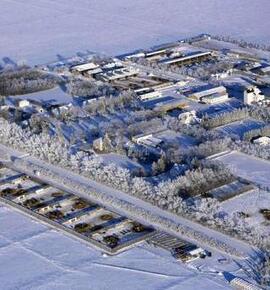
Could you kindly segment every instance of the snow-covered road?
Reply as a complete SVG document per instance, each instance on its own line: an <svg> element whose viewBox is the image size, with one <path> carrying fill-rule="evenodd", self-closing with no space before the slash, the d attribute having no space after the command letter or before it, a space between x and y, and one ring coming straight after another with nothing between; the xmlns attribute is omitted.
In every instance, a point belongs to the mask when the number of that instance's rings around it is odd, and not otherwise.
<svg viewBox="0 0 270 290"><path fill-rule="evenodd" d="M243 256L252 255L252 247L241 241L233 238L214 230L210 229L199 224L168 212L150 204L140 199L109 187L74 173L41 161L29 156L22 158L45 168L54 174L54 176L66 177L77 184L81 184L85 186L89 189L89 193L81 192L77 189L57 183L57 179L53 180L43 176L35 176L43 181L43 182L48 183L62 190L68 191L86 198L90 199L95 202L101 203L101 200L97 200L96 197L91 196L91 192L95 192L102 193L102 195L111 196L116 200L120 200L149 212L153 215L163 219L170 223L180 225L191 228L191 229L221 242L225 243L243 253ZM141 217L126 209L112 207L111 203L106 203L102 200L104 206L123 215L139 221L146 224L146 221ZM201 243L201 241L189 239L190 237L184 237L180 234L176 232L173 232L166 228L166 230L157 220L150 225L155 227L177 235L180 237L196 243L204 247L209 248L209 245ZM20 157L24 155L22 153L11 149L3 145L0 145L0 158L2 154ZM22 171L31 176L34 176L33 171L24 167ZM21 170L22 168L17 168ZM18 167L18 165L14 168Z"/></svg>

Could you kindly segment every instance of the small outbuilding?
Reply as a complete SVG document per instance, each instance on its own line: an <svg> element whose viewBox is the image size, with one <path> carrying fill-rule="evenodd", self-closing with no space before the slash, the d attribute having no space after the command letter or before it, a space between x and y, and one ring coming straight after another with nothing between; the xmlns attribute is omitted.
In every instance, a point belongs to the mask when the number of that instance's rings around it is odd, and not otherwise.
<svg viewBox="0 0 270 290"><path fill-rule="evenodd" d="M259 137L255 139L253 139L253 143L256 144L264 146L269 145L270 145L270 138L267 136L262 136L264 137Z"/></svg>

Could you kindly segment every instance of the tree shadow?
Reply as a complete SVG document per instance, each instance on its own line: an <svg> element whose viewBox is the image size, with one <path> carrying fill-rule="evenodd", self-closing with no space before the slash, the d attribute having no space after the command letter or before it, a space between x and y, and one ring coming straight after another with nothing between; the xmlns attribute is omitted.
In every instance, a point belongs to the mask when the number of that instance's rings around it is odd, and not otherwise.
<svg viewBox="0 0 270 290"><path fill-rule="evenodd" d="M58 61L66 61L67 59L67 57L62 56L64 55L58 54L56 56Z"/></svg>
<svg viewBox="0 0 270 290"><path fill-rule="evenodd" d="M8 65L15 66L16 68L17 65L18 64L9 57L3 57L2 60L4 64L4 65Z"/></svg>

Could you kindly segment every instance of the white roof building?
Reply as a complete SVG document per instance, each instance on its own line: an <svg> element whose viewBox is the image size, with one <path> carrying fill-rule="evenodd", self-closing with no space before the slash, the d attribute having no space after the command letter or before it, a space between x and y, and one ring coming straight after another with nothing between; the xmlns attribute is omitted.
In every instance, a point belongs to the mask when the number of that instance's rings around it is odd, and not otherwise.
<svg viewBox="0 0 270 290"><path fill-rule="evenodd" d="M265 96L264 96L259 88L255 86L249 86L251 87L246 88L244 92L244 103L249 105L253 103L257 103L264 100L265 98Z"/></svg>
<svg viewBox="0 0 270 290"><path fill-rule="evenodd" d="M189 124L195 124L200 122L200 120L196 115L196 111L194 110L191 111L182 113L178 116L178 120L179 119L181 123L188 125Z"/></svg>
<svg viewBox="0 0 270 290"><path fill-rule="evenodd" d="M162 62L166 64L170 64L183 63L189 61L191 61L207 57L211 57L213 55L212 52L199 52L197 53L185 56L182 56L174 58L166 59L163 61Z"/></svg>
<svg viewBox="0 0 270 290"><path fill-rule="evenodd" d="M102 71L102 69L100 68L95 68L97 69L87 70L85 73L85 74L90 76L96 74L103 72Z"/></svg>
<svg viewBox="0 0 270 290"><path fill-rule="evenodd" d="M202 97L201 100L203 103L210 104L215 104L223 102L226 102L229 98L228 94L227 93L225 94L221 94L217 93L215 94L214 94L207 96Z"/></svg>
<svg viewBox="0 0 270 290"><path fill-rule="evenodd" d="M102 151L104 150L104 145L103 138L102 137L95 139L93 142L93 148L97 150Z"/></svg>
<svg viewBox="0 0 270 290"><path fill-rule="evenodd" d="M136 136L132 138L132 141L138 143L136 144L148 146L156 148L157 147L162 143L163 143L163 140L160 139L153 136L153 134L150 134L146 135L142 135Z"/></svg>
<svg viewBox="0 0 270 290"><path fill-rule="evenodd" d="M270 144L270 138L266 136L262 136L264 137L260 137L254 140L253 143L258 144L263 146L268 145Z"/></svg>
<svg viewBox="0 0 270 290"><path fill-rule="evenodd" d="M87 63L78 65L72 67L71 69L76 71L79 72L83 72L91 70L94 70L99 68L99 65L92 62L89 62L91 63Z"/></svg>
<svg viewBox="0 0 270 290"><path fill-rule="evenodd" d="M30 102L27 100L21 100L21 102L20 100L18 104L20 108L30 107L28 106L30 106Z"/></svg>
<svg viewBox="0 0 270 290"><path fill-rule="evenodd" d="M152 90L154 91L147 92L139 95L139 98L142 100L146 100L153 99L161 97L161 93L158 91Z"/></svg>
<svg viewBox="0 0 270 290"><path fill-rule="evenodd" d="M233 288L233 289L246 290L261 290L263 289L243 279L232 274L228 272L221 272L220 274L224 275L223 276L227 281Z"/></svg>
<svg viewBox="0 0 270 290"><path fill-rule="evenodd" d="M101 74L100 75L103 80L112 81L116 80L133 76L138 74L138 70L137 69L129 68L131 69L127 68L123 67L125 68L120 68L112 70L108 72L105 72Z"/></svg>
<svg viewBox="0 0 270 290"><path fill-rule="evenodd" d="M195 99L199 100L203 97L209 96L213 94L227 94L227 91L225 87L223 86L218 86L220 87L216 87L208 89L203 90L196 92L191 95L192 98L197 98Z"/></svg>
<svg viewBox="0 0 270 290"><path fill-rule="evenodd" d="M193 93L189 96L189 98L197 101L201 101L208 104L214 104L227 101L229 97L227 91L227 89L223 86L218 86L220 87L216 87L208 89Z"/></svg>
<svg viewBox="0 0 270 290"><path fill-rule="evenodd" d="M145 53L143 52L137 52L139 53L135 53L125 56L126 59L139 58L145 57Z"/></svg>

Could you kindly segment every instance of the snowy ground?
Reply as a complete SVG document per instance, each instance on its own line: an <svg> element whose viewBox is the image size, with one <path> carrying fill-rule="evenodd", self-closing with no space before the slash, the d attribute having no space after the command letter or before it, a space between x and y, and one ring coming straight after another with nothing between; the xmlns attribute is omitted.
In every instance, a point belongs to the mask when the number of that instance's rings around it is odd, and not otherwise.
<svg viewBox="0 0 270 290"><path fill-rule="evenodd" d="M135 170L142 169L142 166L136 162L133 161L127 157L122 155L113 153L108 153L110 154L103 154L99 156L102 158L104 164L107 165L112 164L112 163L122 168L130 170L131 172Z"/></svg>
<svg viewBox="0 0 270 290"><path fill-rule="evenodd" d="M222 207L225 211L230 213L237 212L242 212L250 216L244 219L248 224L254 226L258 229L262 230L264 233L268 233L270 236L270 222L267 222L259 211L261 209L270 208L270 193L265 191L253 190L246 193L240 195L234 198L228 200L222 203Z"/></svg>
<svg viewBox="0 0 270 290"><path fill-rule="evenodd" d="M196 140L193 138L189 136L180 134L171 130L167 130L165 131L154 135L156 137L162 140L166 144L178 144L180 149L187 149L197 144Z"/></svg>
<svg viewBox="0 0 270 290"><path fill-rule="evenodd" d="M35 289L52 290L71 289L75 290L92 289L113 290L124 289L128 290L151 289L164 289L192 290L199 281L203 286L199 289L231 289L221 275L208 273L212 267L210 259L208 268L197 260L194 266L204 267L206 273L201 273L177 261L167 252L145 244L113 257L103 257L101 253L62 234L33 221L33 220L5 207L0 206L0 263L6 267L1 267L0 275L1 289L10 290L16 289L25 290ZM237 265L231 261L226 266L218 264L215 259L215 264L218 270L226 270L236 273L239 269Z"/></svg>
<svg viewBox="0 0 270 290"><path fill-rule="evenodd" d="M12 98L19 99L25 99L29 100L42 101L54 104L70 103L73 100L71 96L63 91L60 87L57 87L49 90L41 91L34 93L22 95L18 95Z"/></svg>
<svg viewBox="0 0 270 290"><path fill-rule="evenodd" d="M224 1L208 0L135 0L117 0L113 1L99 0L56 0L1 0L0 32L1 37L0 48L0 59L5 58L6 63L13 60L25 60L32 64L50 62L62 56L68 56L89 50L113 55L178 39L201 33L208 32L212 34L224 34L269 44L270 34L270 21L269 17L270 5L269 0L228 0Z"/></svg>
<svg viewBox="0 0 270 290"><path fill-rule="evenodd" d="M229 166L233 173L252 182L259 184L264 187L270 187L270 181L269 177L270 167L270 162L265 160L261 159L248 155L238 152L232 152L232 153L216 158Z"/></svg>
<svg viewBox="0 0 270 290"><path fill-rule="evenodd" d="M265 232L270 232L270 227L269 222L267 222L259 211L261 209L270 209L270 193L265 191L256 189L240 195L236 197L226 201L221 204L224 210L228 212L243 212L251 215L245 220L249 223L254 226L256 226ZM216 158L228 165L235 174L252 182L256 183L261 186L270 188L269 171L270 173L270 162L251 156L242 153L236 152L232 152L232 153Z"/></svg>

